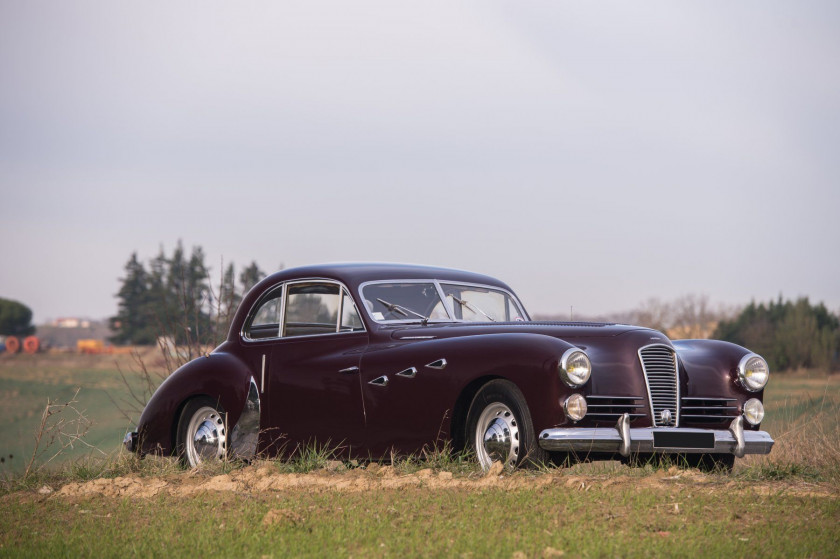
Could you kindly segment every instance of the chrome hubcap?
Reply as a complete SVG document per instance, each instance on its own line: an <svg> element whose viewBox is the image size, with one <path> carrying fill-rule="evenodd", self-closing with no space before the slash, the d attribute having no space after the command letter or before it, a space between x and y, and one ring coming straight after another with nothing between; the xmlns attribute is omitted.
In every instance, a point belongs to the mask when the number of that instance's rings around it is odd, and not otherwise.
<svg viewBox="0 0 840 559"><path fill-rule="evenodd" d="M203 407L195 412L189 424L187 442L187 456L191 466L196 466L205 461L220 460L224 458L226 450L226 431L224 421L220 414L214 409L210 407Z"/></svg>
<svg viewBox="0 0 840 559"><path fill-rule="evenodd" d="M477 457L483 469L488 471L494 461L499 461L508 467L514 467L519 457L519 429L517 419L506 405L499 402L495 402L487 406L481 414L477 423L475 437Z"/></svg>

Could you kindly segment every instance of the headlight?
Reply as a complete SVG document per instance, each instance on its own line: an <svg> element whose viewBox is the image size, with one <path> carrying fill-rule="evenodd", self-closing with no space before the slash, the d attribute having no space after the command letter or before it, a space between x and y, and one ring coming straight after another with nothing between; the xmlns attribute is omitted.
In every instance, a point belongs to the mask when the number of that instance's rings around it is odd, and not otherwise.
<svg viewBox="0 0 840 559"><path fill-rule="evenodd" d="M754 392L758 391L764 388L769 378L769 368L765 360L759 356L754 354L748 354L741 359L738 368L738 379L741 385L748 390Z"/></svg>
<svg viewBox="0 0 840 559"><path fill-rule="evenodd" d="M579 387L586 383L590 376L591 372L591 363L587 355L579 349L571 348L565 352L561 358L559 366L559 373L563 381L569 386L574 388Z"/></svg>
<svg viewBox="0 0 840 559"><path fill-rule="evenodd" d="M563 404L563 408L566 416L575 421L578 421L586 415L587 411L587 404L585 398L579 394L572 394L567 398Z"/></svg>
<svg viewBox="0 0 840 559"><path fill-rule="evenodd" d="M752 398L745 403L743 407L743 414L746 421L752 425L758 425L763 419L765 414L762 402L755 398Z"/></svg>

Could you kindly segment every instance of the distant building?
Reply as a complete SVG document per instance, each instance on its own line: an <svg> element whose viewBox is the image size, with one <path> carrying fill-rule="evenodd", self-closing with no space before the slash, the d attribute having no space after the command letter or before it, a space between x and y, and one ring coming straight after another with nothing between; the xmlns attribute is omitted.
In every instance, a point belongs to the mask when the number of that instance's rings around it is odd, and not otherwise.
<svg viewBox="0 0 840 559"><path fill-rule="evenodd" d="M89 320L77 318L58 318L53 321L50 325L55 327L64 328L89 328L91 325L91 321Z"/></svg>

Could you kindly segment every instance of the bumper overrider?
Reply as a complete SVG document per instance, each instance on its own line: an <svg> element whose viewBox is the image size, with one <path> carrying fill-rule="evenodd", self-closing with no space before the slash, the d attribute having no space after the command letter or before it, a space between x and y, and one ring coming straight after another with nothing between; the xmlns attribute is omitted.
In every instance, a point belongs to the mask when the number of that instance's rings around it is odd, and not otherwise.
<svg viewBox="0 0 840 559"><path fill-rule="evenodd" d="M695 454L699 453L732 454L739 458L747 454L767 454L771 451L774 441L766 431L744 431L742 415L733 419L727 430L717 430L686 428L630 428L630 419L628 414L623 414L614 427L594 428L557 428L543 430L539 436L539 445L547 451L572 452L580 453L593 452L618 453L625 457L633 453L667 453Z"/></svg>
<svg viewBox="0 0 840 559"><path fill-rule="evenodd" d="M123 442L124 447L130 452L134 453L138 451L138 433L135 431L130 431L125 434Z"/></svg>

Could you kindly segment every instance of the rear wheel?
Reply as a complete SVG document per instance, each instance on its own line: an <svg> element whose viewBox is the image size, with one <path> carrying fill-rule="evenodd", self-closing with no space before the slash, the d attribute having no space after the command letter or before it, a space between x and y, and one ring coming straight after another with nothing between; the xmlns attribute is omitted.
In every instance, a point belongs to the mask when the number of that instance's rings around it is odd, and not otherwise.
<svg viewBox="0 0 840 559"><path fill-rule="evenodd" d="M525 464L541 464L548 461L548 454L538 446L531 418L526 401L520 390L511 382L499 379L488 382L476 393L467 415L466 430L468 445L475 453L480 465L485 471L489 470L493 462L500 461L504 467L513 468Z"/></svg>
<svg viewBox="0 0 840 559"><path fill-rule="evenodd" d="M227 451L227 441L226 416L218 402L206 397L200 397L189 401L184 408L179 419L177 431L177 453L181 462L185 467L194 468L204 463L221 461L225 458Z"/></svg>

